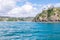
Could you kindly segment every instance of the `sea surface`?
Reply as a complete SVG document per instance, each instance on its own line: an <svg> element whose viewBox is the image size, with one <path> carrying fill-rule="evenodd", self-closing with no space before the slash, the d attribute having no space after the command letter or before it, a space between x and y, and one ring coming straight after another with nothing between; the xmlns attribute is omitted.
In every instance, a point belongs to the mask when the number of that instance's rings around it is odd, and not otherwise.
<svg viewBox="0 0 60 40"><path fill-rule="evenodd" d="M0 22L0 40L60 40L60 23L47 23L33 22Z"/></svg>

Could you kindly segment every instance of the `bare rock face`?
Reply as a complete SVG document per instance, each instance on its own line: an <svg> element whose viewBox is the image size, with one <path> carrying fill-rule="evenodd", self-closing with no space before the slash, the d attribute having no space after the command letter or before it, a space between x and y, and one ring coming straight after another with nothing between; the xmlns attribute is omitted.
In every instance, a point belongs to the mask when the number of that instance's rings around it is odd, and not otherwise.
<svg viewBox="0 0 60 40"><path fill-rule="evenodd" d="M42 13L40 13L37 15L36 16L33 20L33 21L38 22L60 22L60 8L56 8L52 7L54 8L48 8L48 10L43 10Z"/></svg>

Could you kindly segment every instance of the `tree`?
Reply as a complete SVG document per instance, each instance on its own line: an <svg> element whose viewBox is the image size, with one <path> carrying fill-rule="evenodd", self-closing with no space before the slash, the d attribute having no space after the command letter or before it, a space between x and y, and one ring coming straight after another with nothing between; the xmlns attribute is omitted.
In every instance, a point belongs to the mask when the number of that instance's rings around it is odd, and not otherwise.
<svg viewBox="0 0 60 40"><path fill-rule="evenodd" d="M48 22L50 19L50 17L53 11L53 8L55 7L50 7L52 8L48 8L47 13Z"/></svg>

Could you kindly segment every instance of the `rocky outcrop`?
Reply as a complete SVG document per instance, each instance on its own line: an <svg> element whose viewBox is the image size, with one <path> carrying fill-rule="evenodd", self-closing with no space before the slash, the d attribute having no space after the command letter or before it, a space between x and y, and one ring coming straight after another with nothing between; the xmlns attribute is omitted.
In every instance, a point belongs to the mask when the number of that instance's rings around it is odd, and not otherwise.
<svg viewBox="0 0 60 40"><path fill-rule="evenodd" d="M54 8L56 7L52 8L48 8L47 10L43 10L42 13L40 13L37 15L36 16L33 20L33 21L38 22L60 22L60 8Z"/></svg>

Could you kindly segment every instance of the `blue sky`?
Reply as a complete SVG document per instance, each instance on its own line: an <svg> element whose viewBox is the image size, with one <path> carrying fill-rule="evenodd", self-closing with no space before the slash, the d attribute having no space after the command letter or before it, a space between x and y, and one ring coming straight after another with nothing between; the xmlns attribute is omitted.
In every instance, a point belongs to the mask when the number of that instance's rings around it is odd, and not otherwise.
<svg viewBox="0 0 60 40"><path fill-rule="evenodd" d="M60 0L28 0L28 2L30 2L34 4L51 4L60 3ZM23 5L26 1L22 2L17 2L17 5Z"/></svg>
<svg viewBox="0 0 60 40"><path fill-rule="evenodd" d="M47 8L46 9L50 6L53 5L55 7L60 7L60 0L0 0L0 16L5 16L18 17L33 17L37 15L39 13L41 13L43 8Z"/></svg>
<svg viewBox="0 0 60 40"><path fill-rule="evenodd" d="M55 3L59 3L60 1L60 0L27 0L32 3L43 4Z"/></svg>

